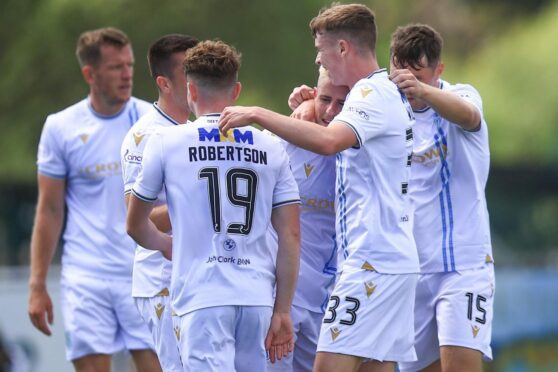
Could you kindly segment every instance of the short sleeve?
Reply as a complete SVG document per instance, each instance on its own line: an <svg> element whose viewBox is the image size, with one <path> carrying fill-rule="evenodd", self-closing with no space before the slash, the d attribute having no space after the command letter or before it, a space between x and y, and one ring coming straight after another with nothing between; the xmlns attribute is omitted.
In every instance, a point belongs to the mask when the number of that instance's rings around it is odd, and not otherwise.
<svg viewBox="0 0 558 372"><path fill-rule="evenodd" d="M371 83L359 83L351 91L346 101L342 110L332 121L341 122L346 124L354 131L360 146L362 146L364 142L385 132L386 128L386 123L384 111L386 103L381 94Z"/></svg>
<svg viewBox="0 0 558 372"><path fill-rule="evenodd" d="M298 187L290 167L288 157L283 147L282 146L278 146L280 150L280 165L278 178L273 193L273 208L295 203L300 203L300 199Z"/></svg>
<svg viewBox="0 0 558 372"><path fill-rule="evenodd" d="M127 194L131 191L133 185L137 178L142 167L143 149L147 141L143 138L144 134L137 132L133 126L132 128L127 134L122 144L121 151L121 158L122 174L124 185L124 193Z"/></svg>
<svg viewBox="0 0 558 372"><path fill-rule="evenodd" d="M458 84L453 87L452 92L474 105L478 109L482 117L483 115L482 98L476 89L472 86L468 84Z"/></svg>
<svg viewBox="0 0 558 372"><path fill-rule="evenodd" d="M152 202L156 200L159 193L162 189L164 180L162 146L162 134L154 134L147 142L143 155L141 169L132 188L132 193L139 198L145 201Z"/></svg>
<svg viewBox="0 0 558 372"><path fill-rule="evenodd" d="M65 178L67 174L68 169L64 153L64 148L62 144L63 138L61 134L58 131L54 121L50 115L46 121L43 128L38 148L37 163L39 174L55 178Z"/></svg>

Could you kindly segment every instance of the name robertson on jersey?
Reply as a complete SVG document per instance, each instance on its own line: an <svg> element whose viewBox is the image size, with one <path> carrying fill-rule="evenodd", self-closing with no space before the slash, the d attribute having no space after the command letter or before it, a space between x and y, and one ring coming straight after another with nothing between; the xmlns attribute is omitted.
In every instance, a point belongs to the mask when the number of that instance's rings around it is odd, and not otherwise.
<svg viewBox="0 0 558 372"><path fill-rule="evenodd" d="M207 145L193 146L188 148L189 162L206 161L233 161L246 162L267 165L267 152L249 147L240 147L225 144L219 145L216 143L243 143L247 145L254 145L254 140L252 130L246 130L242 131L238 129L229 130L226 134L221 133L217 128L198 128L198 140L201 142L211 142L216 144Z"/></svg>
<svg viewBox="0 0 558 372"><path fill-rule="evenodd" d="M224 145L220 146L197 146L188 148L189 162L208 161L233 161L246 162L267 165L267 152L256 149L243 147L237 147L230 145Z"/></svg>

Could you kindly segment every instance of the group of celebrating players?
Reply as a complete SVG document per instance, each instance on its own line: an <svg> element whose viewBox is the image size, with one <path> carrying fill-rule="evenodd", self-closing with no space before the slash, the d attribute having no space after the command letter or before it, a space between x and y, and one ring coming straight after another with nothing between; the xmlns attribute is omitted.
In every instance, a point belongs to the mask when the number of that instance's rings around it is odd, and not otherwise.
<svg viewBox="0 0 558 372"><path fill-rule="evenodd" d="M241 54L223 41L201 41L181 33L163 36L150 46L147 60L160 97L153 105L131 96L134 58L130 41L122 31L110 27L85 32L79 37L76 54L90 92L87 98L46 118L38 149L38 203L32 239L29 314L34 326L49 336L53 317L52 305L44 280L64 226L61 288L67 357L78 371L110 371L112 353L129 349L138 371L395 371L481 371L483 358L489 360L494 289L494 272L485 189L489 167L488 132L478 92L471 85L443 82L442 38L432 27L418 23L400 27L391 36L389 72L377 63L375 14L362 4L331 4L310 21L320 69L316 89L304 85L295 89L289 98L290 117L258 107L233 106L242 91L238 76Z"/></svg>

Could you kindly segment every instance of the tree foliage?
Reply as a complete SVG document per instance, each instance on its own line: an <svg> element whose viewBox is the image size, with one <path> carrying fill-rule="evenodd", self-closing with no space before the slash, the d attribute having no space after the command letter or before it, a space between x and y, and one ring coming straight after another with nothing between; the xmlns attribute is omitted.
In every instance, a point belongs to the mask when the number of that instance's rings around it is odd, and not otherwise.
<svg viewBox="0 0 558 372"><path fill-rule="evenodd" d="M316 77L315 53L308 23L321 7L330 3L322 0L263 2L252 0L165 0L140 2L129 0L90 0L86 2L71 0L5 0L0 3L0 67L3 72L0 76L0 125L2 132L0 140L3 156L0 161L0 180L11 182L29 182L34 179L36 149L44 119L48 113L55 112L77 101L87 94L87 87L81 77L74 53L76 39L83 30L113 25L126 31L132 40L136 58L134 95L149 100L156 99L156 91L148 73L145 55L150 42L167 33L187 33L202 39L219 38L236 46L244 55L240 78L244 86L239 104L266 106L287 114L286 98L294 86L304 83L312 85ZM440 30L446 41L446 58L456 65L447 70L452 80L473 82L481 91L490 125L494 159L501 164L520 158L528 162L548 162L555 158L556 147L551 143L555 130L551 122L557 118L556 93L550 84L555 81L550 64L554 55L552 35L556 33L558 14L554 6L552 12L540 11L533 22L525 13L505 20L492 15L509 14L504 1L494 5L481 2L459 0L410 2L405 0L379 1L365 1L377 13L379 30L378 57L383 66L387 66L390 35L397 25L413 22L427 22ZM530 144L524 144L522 138L534 138ZM541 91L545 93L540 97L532 93ZM517 154L527 150L526 158ZM501 31L502 37L490 36Z"/></svg>

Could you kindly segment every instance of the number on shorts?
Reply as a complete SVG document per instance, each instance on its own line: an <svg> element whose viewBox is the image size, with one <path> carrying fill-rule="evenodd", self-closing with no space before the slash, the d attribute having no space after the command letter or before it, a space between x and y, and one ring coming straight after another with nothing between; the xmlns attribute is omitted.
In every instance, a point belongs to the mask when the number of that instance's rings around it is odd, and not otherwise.
<svg viewBox="0 0 558 372"><path fill-rule="evenodd" d="M234 234L248 235L252 228L258 179L257 175L253 170L240 168L230 168L226 174L226 180L227 198L231 204L245 209L245 217L243 222L237 222L229 224L227 228L227 233ZM199 175L199 179L207 179L208 183L208 192L213 228L215 232L221 233L221 203L218 167L208 167L200 170ZM239 193L238 180L244 180L246 183L246 194Z"/></svg>
<svg viewBox="0 0 558 372"><path fill-rule="evenodd" d="M340 301L340 300L338 296L331 296L330 299L330 301L334 301L334 304L328 308L328 311L331 312L331 318L324 318L323 323L333 323L336 317L336 310L339 305Z"/></svg>
<svg viewBox="0 0 558 372"><path fill-rule="evenodd" d="M357 315L356 313L360 306L360 302L357 298L346 296L345 301L353 304L353 307L347 309L346 313L350 315L351 318L348 320L341 319L339 324L350 325L354 325L357 319ZM334 302L328 309L329 312L331 312L331 316L329 318L325 317L322 323L333 323L337 316L336 310L340 303L340 298L337 296L331 296L329 300Z"/></svg>
<svg viewBox="0 0 558 372"><path fill-rule="evenodd" d="M482 306L482 304L486 302L487 300L484 296L478 295L477 294L476 301L476 307L477 311L481 313L483 318L475 317L475 321L481 324L485 324L486 322L486 311ZM472 320L473 316L473 310L474 294L471 292L467 292L466 295L468 298L468 307L467 316L469 320Z"/></svg>

